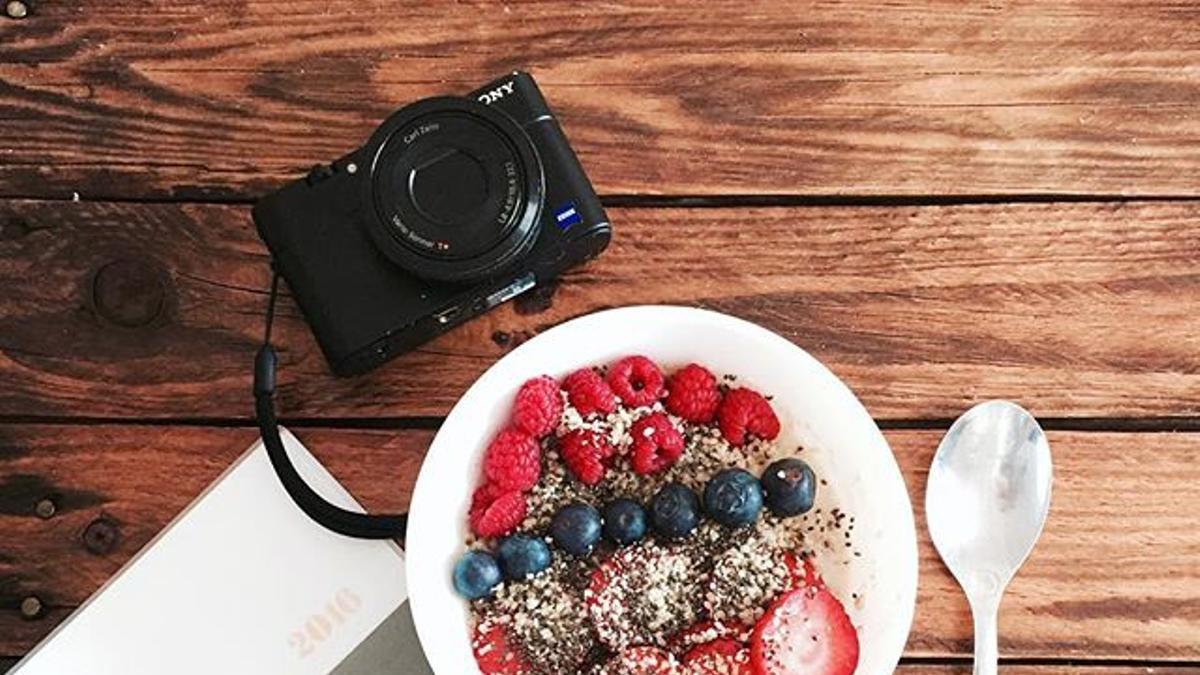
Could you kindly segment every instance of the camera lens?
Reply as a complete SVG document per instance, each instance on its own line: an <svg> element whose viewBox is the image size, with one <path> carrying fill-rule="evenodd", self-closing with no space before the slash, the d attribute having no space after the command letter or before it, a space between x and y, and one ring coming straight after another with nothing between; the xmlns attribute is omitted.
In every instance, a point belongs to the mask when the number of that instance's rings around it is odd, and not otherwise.
<svg viewBox="0 0 1200 675"><path fill-rule="evenodd" d="M404 108L385 123L373 138L374 158L368 189L374 217L369 226L376 243L386 256L415 275L434 280L469 281L497 273L528 252L537 238L543 195L542 165L530 138L511 118L482 104L465 99L441 98L425 100Z"/></svg>
<svg viewBox="0 0 1200 675"><path fill-rule="evenodd" d="M409 197L419 212L433 222L450 227L463 220L464 214L473 214L487 203L490 192L488 182L489 177L482 160L466 149L449 147L437 148L429 157L420 159L408 172L407 188Z"/></svg>

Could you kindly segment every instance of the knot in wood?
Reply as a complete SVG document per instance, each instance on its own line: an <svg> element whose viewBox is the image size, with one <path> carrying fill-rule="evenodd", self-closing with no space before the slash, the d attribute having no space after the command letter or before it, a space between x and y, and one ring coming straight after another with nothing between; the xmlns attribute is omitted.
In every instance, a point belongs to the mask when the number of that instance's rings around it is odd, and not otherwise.
<svg viewBox="0 0 1200 675"><path fill-rule="evenodd" d="M133 259L120 259L107 263L95 272L92 287L92 304L97 315L109 322L123 327L134 328L149 325L162 314L166 305L168 288L165 271L152 261Z"/></svg>

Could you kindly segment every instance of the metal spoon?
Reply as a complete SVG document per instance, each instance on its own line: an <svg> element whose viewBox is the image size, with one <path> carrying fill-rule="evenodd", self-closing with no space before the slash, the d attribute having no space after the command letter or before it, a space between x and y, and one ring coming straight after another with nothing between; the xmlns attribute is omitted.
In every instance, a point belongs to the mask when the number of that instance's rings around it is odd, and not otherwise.
<svg viewBox="0 0 1200 675"><path fill-rule="evenodd" d="M974 619L975 641L975 675L996 675L998 666L997 614L1004 590L1034 547L1049 513L1053 465L1046 436L1036 420L1024 408L1007 401L990 401L975 406L955 421L942 441L931 465L926 492L926 513L933 544L968 597Z"/></svg>

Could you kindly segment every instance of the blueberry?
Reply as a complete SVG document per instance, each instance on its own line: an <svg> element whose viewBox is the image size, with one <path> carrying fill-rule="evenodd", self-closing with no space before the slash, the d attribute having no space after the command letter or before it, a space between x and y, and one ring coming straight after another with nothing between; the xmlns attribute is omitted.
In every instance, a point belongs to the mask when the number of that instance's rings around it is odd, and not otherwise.
<svg viewBox="0 0 1200 675"><path fill-rule="evenodd" d="M481 551L468 551L456 564L453 574L453 581L455 588L461 595L470 600L476 600L490 595L495 587L501 582L501 570L495 558L488 553Z"/></svg>
<svg viewBox="0 0 1200 675"><path fill-rule="evenodd" d="M720 471L708 482L705 488L703 497L705 512L717 522L729 527L741 527L755 522L763 506L762 488L757 478L743 469L732 468Z"/></svg>
<svg viewBox="0 0 1200 675"><path fill-rule="evenodd" d="M551 564L551 551L543 539L518 534L507 537L497 546L497 554L500 566L506 578L510 580L523 580L531 577L545 570Z"/></svg>
<svg viewBox="0 0 1200 675"><path fill-rule="evenodd" d="M601 535L601 517L597 510L590 505L580 502L574 502L562 508L554 516L550 525L550 534L556 545L571 554L580 558L588 556Z"/></svg>
<svg viewBox="0 0 1200 675"><path fill-rule="evenodd" d="M663 537L669 539L681 539L691 534L699 524L700 514L699 500L693 491L679 483L668 483L652 499L650 506L650 516L653 527Z"/></svg>
<svg viewBox="0 0 1200 675"><path fill-rule="evenodd" d="M611 541L622 546L634 543L643 538L647 528L645 511L639 503L624 498L614 500L605 505L603 509L603 534Z"/></svg>
<svg viewBox="0 0 1200 675"><path fill-rule="evenodd" d="M812 509L815 500L816 480L812 470L803 460L789 458L776 461L767 467L762 477L762 485L765 492L767 505L774 514L781 517L788 517L803 514Z"/></svg>

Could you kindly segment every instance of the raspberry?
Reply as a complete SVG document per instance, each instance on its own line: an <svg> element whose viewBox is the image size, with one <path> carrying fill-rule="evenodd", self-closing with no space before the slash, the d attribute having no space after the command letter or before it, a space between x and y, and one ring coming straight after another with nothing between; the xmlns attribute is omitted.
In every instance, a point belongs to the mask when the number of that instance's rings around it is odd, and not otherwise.
<svg viewBox="0 0 1200 675"><path fill-rule="evenodd" d="M671 466L682 455L684 448L684 438L663 413L655 413L638 420L633 426L631 432L632 440L631 466L636 473L644 475L659 472Z"/></svg>
<svg viewBox="0 0 1200 675"><path fill-rule="evenodd" d="M608 371L607 382L619 398L628 406L650 406L662 396L664 387L664 377L657 365L645 356L629 356L613 364Z"/></svg>
<svg viewBox="0 0 1200 675"><path fill-rule="evenodd" d="M780 429L780 423L769 403L761 394L746 388L739 388L727 392L719 407L717 414L720 430L725 439L734 446L741 446L747 442L747 433L766 440L771 440L778 436Z"/></svg>
<svg viewBox="0 0 1200 675"><path fill-rule="evenodd" d="M484 458L484 471L488 482L493 483L499 488L505 491L524 491L533 487L539 479L541 468L540 448L537 441L525 432L510 428L501 431L487 448Z"/></svg>
<svg viewBox="0 0 1200 675"><path fill-rule="evenodd" d="M714 419L721 399L716 380L712 373L703 367L694 363L686 366L673 374L667 384L668 394L665 404L669 411L690 422L707 424Z"/></svg>
<svg viewBox="0 0 1200 675"><path fill-rule="evenodd" d="M477 509L473 503L470 525L474 534L486 538L496 538L508 535L519 527L526 515L527 505L525 497L522 493L515 491L502 493L488 504ZM480 491L476 490L476 495L480 497ZM482 489L490 487L485 485Z"/></svg>
<svg viewBox="0 0 1200 675"><path fill-rule="evenodd" d="M615 454L615 450L606 437L591 430L579 429L568 433L559 439L561 456L574 477L581 482L588 485L596 485L603 480L607 472L606 461Z"/></svg>
<svg viewBox="0 0 1200 675"><path fill-rule="evenodd" d="M516 395L512 415L512 425L518 429L527 433L535 438L543 438L557 428L561 416L563 405L557 383L548 376L541 376L529 380L523 384Z"/></svg>
<svg viewBox="0 0 1200 675"><path fill-rule="evenodd" d="M596 413L608 414L614 411L617 403L615 395L609 385L604 380L597 371L591 368L586 368L574 372L564 379L563 388L568 392L568 399L583 417Z"/></svg>
<svg viewBox="0 0 1200 675"><path fill-rule="evenodd" d="M473 494L469 512L469 523L473 525L496 499L505 492L492 483L486 483L476 488Z"/></svg>

